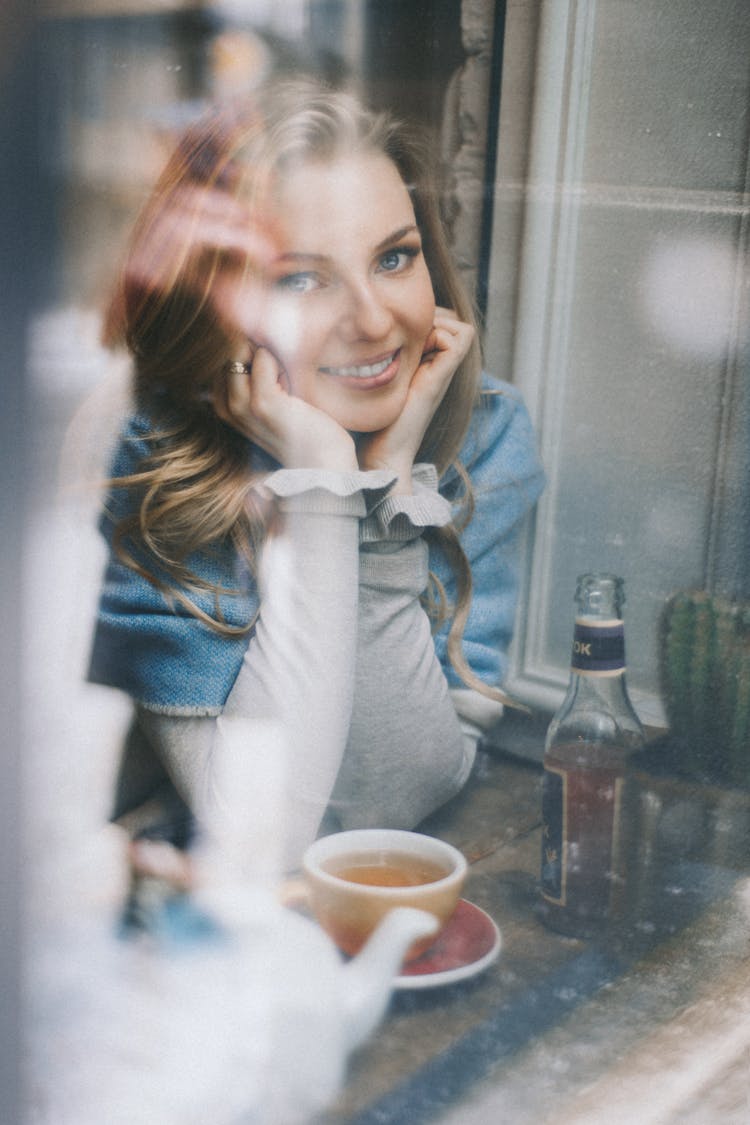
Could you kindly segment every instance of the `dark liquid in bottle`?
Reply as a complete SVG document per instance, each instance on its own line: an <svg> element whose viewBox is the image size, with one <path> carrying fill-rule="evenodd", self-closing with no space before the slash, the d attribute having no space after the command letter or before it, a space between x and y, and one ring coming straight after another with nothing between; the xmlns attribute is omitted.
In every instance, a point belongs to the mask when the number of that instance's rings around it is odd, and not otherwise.
<svg viewBox="0 0 750 1125"><path fill-rule="evenodd" d="M542 895L541 914L548 927L572 936L593 936L604 929L615 913L622 889L622 873L619 869L619 840L624 773L620 764L585 766L581 760L583 747L557 747L546 756L542 803L543 823L541 883ZM612 747L587 747L593 760L612 758Z"/></svg>

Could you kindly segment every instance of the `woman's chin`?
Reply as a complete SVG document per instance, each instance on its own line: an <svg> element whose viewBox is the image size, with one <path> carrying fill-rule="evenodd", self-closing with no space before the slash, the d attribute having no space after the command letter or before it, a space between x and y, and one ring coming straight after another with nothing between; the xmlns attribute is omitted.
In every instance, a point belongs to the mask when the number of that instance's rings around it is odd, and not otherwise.
<svg viewBox="0 0 750 1125"><path fill-rule="evenodd" d="M411 381L411 377L394 379L384 386L375 388L353 388L342 385L332 388L328 380L325 385L314 388L315 393L307 395L297 389L296 393L311 405L324 412L352 435L377 433L391 426L400 416L407 400Z"/></svg>
<svg viewBox="0 0 750 1125"><path fill-rule="evenodd" d="M367 396L367 401L346 401L342 395L332 401L330 396L313 400L312 404L326 413L343 428L353 435L377 433L391 426L400 416L404 408L408 392L408 384L405 389L397 388L389 389L389 394L369 395L365 392L360 393L363 400Z"/></svg>
<svg viewBox="0 0 750 1125"><path fill-rule="evenodd" d="M373 403L364 408L347 411L339 410L333 416L337 422L354 436L377 433L391 426L399 417L403 409L406 395L378 404Z"/></svg>
<svg viewBox="0 0 750 1125"><path fill-rule="evenodd" d="M381 423L375 423L363 425L358 425L344 426L355 440L359 437L364 437L381 431L387 428L396 418L390 418Z"/></svg>

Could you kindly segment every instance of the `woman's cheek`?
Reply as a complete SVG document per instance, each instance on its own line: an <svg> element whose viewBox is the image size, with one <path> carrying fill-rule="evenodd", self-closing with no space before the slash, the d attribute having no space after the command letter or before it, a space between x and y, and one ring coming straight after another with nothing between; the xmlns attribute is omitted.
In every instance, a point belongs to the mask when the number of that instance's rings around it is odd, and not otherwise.
<svg viewBox="0 0 750 1125"><path fill-rule="evenodd" d="M298 364L300 350L304 336L304 324L299 302L293 298L275 293L269 300L266 316L264 320L264 342L278 357L285 368L290 369Z"/></svg>

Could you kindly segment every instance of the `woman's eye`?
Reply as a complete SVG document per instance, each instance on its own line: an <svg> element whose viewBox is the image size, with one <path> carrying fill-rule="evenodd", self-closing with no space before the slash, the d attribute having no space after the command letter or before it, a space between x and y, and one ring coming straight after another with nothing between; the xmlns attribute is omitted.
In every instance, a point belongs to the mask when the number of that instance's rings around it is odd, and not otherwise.
<svg viewBox="0 0 750 1125"><path fill-rule="evenodd" d="M315 273L309 272L299 272L280 277L276 282L276 287L294 293L302 294L310 292L319 287L322 283L321 279Z"/></svg>
<svg viewBox="0 0 750 1125"><path fill-rule="evenodd" d="M379 268L385 272L398 272L404 269L420 253L420 249L416 247L402 247L389 250L382 255L379 260Z"/></svg>

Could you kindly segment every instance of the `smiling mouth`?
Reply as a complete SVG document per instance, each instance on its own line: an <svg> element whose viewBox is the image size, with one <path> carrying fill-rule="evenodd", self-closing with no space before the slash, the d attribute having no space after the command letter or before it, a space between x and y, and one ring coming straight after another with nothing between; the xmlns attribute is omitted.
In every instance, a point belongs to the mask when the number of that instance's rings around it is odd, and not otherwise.
<svg viewBox="0 0 750 1125"><path fill-rule="evenodd" d="M360 379L368 379L376 377L384 373L394 361L399 353L400 348L381 359L371 363L360 365L350 365L337 367L331 366L321 366L319 369L322 373L336 377Z"/></svg>

